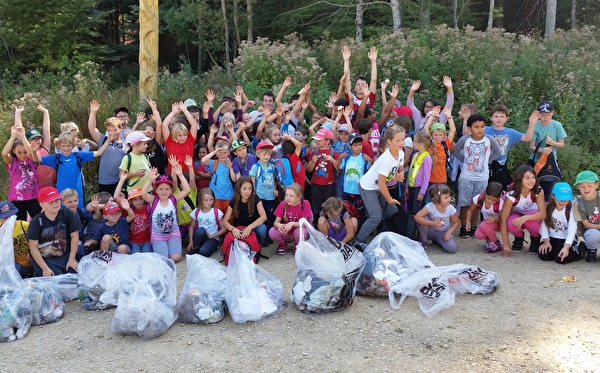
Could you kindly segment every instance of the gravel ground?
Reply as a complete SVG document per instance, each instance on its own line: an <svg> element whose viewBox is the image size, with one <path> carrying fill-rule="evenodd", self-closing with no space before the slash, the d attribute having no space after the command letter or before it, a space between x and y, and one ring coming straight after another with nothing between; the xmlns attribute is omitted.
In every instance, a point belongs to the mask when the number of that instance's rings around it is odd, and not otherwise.
<svg viewBox="0 0 600 373"><path fill-rule="evenodd" d="M429 247L428 254L436 265L459 263L473 264L498 273L501 285L493 295L457 295L455 305L430 319L421 312L415 299L409 297L399 310L392 309L387 298L358 297L349 309L330 314L310 315L299 312L292 302L278 317L264 322L235 324L228 315L222 322L212 325L175 323L166 333L152 340L114 334L109 330L114 310L87 311L76 301L67 302L66 313L58 323L32 327L24 340L1 344L0 372L79 372L90 371L139 372L194 371L241 372L310 371L345 372L377 371L384 372L455 372L461 369L478 372L600 372L600 322L597 310L600 262L593 264L582 261L566 265L544 262L525 250L503 259L500 254L484 254L482 240L457 238L460 250L455 254L447 254L434 244ZM294 255L277 256L273 245L262 251L271 258L260 262L263 268L280 278L289 297L295 273ZM182 288L187 270L183 261L177 265L178 290ZM563 275L576 275L577 282L559 283Z"/></svg>

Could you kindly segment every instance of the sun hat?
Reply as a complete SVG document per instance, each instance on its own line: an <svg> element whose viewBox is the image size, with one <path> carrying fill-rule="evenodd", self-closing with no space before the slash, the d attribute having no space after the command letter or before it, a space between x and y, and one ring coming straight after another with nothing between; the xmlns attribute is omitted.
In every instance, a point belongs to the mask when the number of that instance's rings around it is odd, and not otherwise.
<svg viewBox="0 0 600 373"><path fill-rule="evenodd" d="M132 187L132 188L128 190L128 200L139 197L141 197L141 187Z"/></svg>
<svg viewBox="0 0 600 373"><path fill-rule="evenodd" d="M571 186L566 182L558 182L553 186L552 191L556 199L556 200L563 201L569 201L573 200L573 194Z"/></svg>
<svg viewBox="0 0 600 373"><path fill-rule="evenodd" d="M234 140L231 145L231 150L234 151L241 147L246 146L248 145L242 140Z"/></svg>
<svg viewBox="0 0 600 373"><path fill-rule="evenodd" d="M46 203L52 201L56 199L61 199L62 197L56 188L52 187L43 187L38 193L38 200L39 202Z"/></svg>
<svg viewBox="0 0 600 373"><path fill-rule="evenodd" d="M171 176L164 174L163 175L159 175L157 179L154 181L153 185L156 186L160 184L166 184L173 185L173 180Z"/></svg>
<svg viewBox="0 0 600 373"><path fill-rule="evenodd" d="M105 204L103 208L103 214L105 215L109 215L116 212L120 212L121 210L119 206L115 203L113 202L109 202Z"/></svg>
<svg viewBox="0 0 600 373"><path fill-rule="evenodd" d="M338 132L343 132L350 133L349 130L348 125L344 123L345 124L341 124L338 129Z"/></svg>
<svg viewBox="0 0 600 373"><path fill-rule="evenodd" d="M597 182L599 181L598 176L594 172L589 170L585 170L577 174L575 183L574 185L585 182L591 182L589 183Z"/></svg>
<svg viewBox="0 0 600 373"><path fill-rule="evenodd" d="M333 139L333 136L332 131L326 128L321 128L313 137L314 140Z"/></svg>
<svg viewBox="0 0 600 373"><path fill-rule="evenodd" d="M4 201L0 202L0 218L7 218L11 216L16 214L18 212L18 208L17 208L9 201Z"/></svg>
<svg viewBox="0 0 600 373"><path fill-rule="evenodd" d="M42 137L42 134L37 129L33 128L26 131L26 138L29 140L36 137Z"/></svg>
<svg viewBox="0 0 600 373"><path fill-rule="evenodd" d="M143 132L138 131L134 131L130 133L129 133L126 138L124 147L123 148L125 152L129 151L130 147L131 147L139 142L152 140L150 138L146 136Z"/></svg>
<svg viewBox="0 0 600 373"><path fill-rule="evenodd" d="M435 123L431 126L430 131L431 132L438 130L446 131L446 129L445 124L437 122L439 123Z"/></svg>

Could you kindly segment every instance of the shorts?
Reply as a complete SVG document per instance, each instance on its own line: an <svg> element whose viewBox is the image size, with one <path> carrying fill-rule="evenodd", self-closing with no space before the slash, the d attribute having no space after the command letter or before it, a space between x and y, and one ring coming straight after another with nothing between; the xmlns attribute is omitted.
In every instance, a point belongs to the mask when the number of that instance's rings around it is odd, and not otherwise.
<svg viewBox="0 0 600 373"><path fill-rule="evenodd" d="M479 195L484 192L488 184L488 180L480 181L466 180L462 178L459 178L458 183L459 189L459 193L458 198L457 207L467 207L471 205L473 198Z"/></svg>

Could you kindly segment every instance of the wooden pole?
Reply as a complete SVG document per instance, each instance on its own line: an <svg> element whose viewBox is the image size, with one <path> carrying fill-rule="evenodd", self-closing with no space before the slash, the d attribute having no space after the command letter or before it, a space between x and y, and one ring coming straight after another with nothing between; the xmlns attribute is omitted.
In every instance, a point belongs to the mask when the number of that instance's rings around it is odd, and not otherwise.
<svg viewBox="0 0 600 373"><path fill-rule="evenodd" d="M159 19L158 0L140 0L140 9L139 16L140 30L139 35L140 39L139 62L139 98L142 105L147 98L151 98L156 99L157 95L158 54L159 50L158 44L159 34Z"/></svg>

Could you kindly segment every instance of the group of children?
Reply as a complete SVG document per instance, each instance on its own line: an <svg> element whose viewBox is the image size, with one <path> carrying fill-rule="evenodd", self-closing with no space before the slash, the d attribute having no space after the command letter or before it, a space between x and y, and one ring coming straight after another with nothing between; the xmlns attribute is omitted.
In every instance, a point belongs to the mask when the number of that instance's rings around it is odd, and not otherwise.
<svg viewBox="0 0 600 373"><path fill-rule="evenodd" d="M287 78L276 98L269 90L263 96L258 110L246 112L254 104L238 86L233 97L223 96L220 106L213 108L215 94L208 89L202 108L192 99L172 104L171 112L162 120L155 102L149 99L146 111L138 115L135 125L128 128L129 110L121 106L104 123L106 133L100 133L95 122L101 105L91 100L88 129L93 140L78 139L78 126L66 124L54 142L56 154L50 154L50 124L47 109L38 107L44 114L43 130L32 129L25 131L21 123L22 106L15 110L15 124L2 154L10 174L9 202L3 202L0 216L17 212L20 229L29 241L29 257L19 248L20 270L38 275L56 274L77 269L77 259L93 250L109 250L121 253L154 252L179 262L184 252L212 256L225 236L248 241L251 236L262 246L277 243L276 253L283 255L294 249L303 234L298 221L304 217L323 233L364 250L370 235L385 228L385 219L404 211L414 218L416 237L426 249L430 240L452 254L458 248L452 234L460 228L460 236L486 240L485 253L503 251L504 257L523 248L523 230L530 232L529 250L538 253L543 260L573 261L573 250L587 246L588 260L594 260L600 233L595 224L599 205L594 203L599 179L587 171L579 175L576 184L582 194L570 207L573 196L567 183L539 183L531 166L517 168L511 187L490 180L490 163L504 169L509 149L518 142L529 142L534 160L564 146L565 131L552 117L554 110L551 103L543 101L531 115L526 134L505 127L509 113L506 107L498 104L490 109L492 126L486 126L486 118L471 104L463 105L457 114L461 122L457 128L451 113L454 99L451 78L443 77L447 95L444 107L434 99L427 99L420 110L414 106L414 96L422 82L412 83L405 106L399 105L397 84L386 96L387 80L381 83L382 112L379 118L373 108L376 97L376 48L369 50L372 72L370 84L360 76L352 90L349 76L349 49L343 48L344 72L338 92L329 99L326 113L318 111L312 103L309 83L287 103L280 102L292 78ZM99 157L98 193L85 205L83 164ZM458 196L455 208L447 181L458 173L454 186ZM578 227L585 245L574 243ZM90 146L99 146L98 151L89 151ZM509 244L508 232L516 238ZM305 113L312 110L311 120Z"/></svg>

